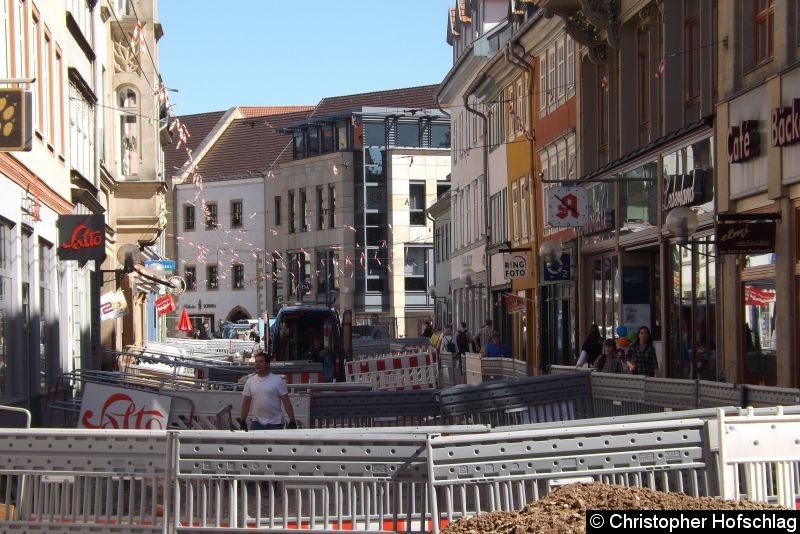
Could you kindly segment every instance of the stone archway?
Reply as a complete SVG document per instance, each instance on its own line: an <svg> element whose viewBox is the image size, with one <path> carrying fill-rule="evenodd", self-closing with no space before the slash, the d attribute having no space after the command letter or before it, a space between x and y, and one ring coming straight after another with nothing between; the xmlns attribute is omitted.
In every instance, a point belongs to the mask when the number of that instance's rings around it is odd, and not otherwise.
<svg viewBox="0 0 800 534"><path fill-rule="evenodd" d="M225 320L232 323L236 323L241 320L248 320L252 318L246 309L240 306L235 306L228 314Z"/></svg>

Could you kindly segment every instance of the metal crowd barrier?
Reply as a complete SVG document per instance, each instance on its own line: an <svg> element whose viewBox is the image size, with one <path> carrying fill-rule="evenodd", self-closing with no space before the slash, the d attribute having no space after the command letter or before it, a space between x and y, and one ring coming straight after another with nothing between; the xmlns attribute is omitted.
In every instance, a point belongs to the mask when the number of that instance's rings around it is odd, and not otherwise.
<svg viewBox="0 0 800 534"><path fill-rule="evenodd" d="M670 410L676 410L735 405L743 407L750 406L757 407L781 405L787 406L800 404L800 389L742 384L733 384L700 380L686 380L646 377L635 375L602 373L585 369L577 369L572 366L552 366L550 374L554 376L577 374L590 376L595 416L629 415Z"/></svg>
<svg viewBox="0 0 800 534"><path fill-rule="evenodd" d="M196 431L82 431L10 429L0 435L0 445L5 453L0 465L1 530L108 532L188 532L253 528L284 532L297 529L348 531L412 531L437 532L460 517L489 512L517 510L567 482L589 481L683 492L692 496L724 496L792 506L800 492L798 476L800 421L800 406L788 409L720 410L700 410L600 419L490 429L486 426L444 426L244 432Z"/></svg>

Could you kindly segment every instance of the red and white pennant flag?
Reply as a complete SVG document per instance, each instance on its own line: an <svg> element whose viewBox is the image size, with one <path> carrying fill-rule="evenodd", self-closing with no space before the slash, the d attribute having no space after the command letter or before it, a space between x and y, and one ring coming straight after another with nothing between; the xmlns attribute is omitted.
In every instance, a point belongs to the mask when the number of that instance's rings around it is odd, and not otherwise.
<svg viewBox="0 0 800 534"><path fill-rule="evenodd" d="M132 33L130 42L130 46L133 47L141 46L144 42L143 24L137 21Z"/></svg>
<svg viewBox="0 0 800 534"><path fill-rule="evenodd" d="M665 67L665 58L661 58L658 64L655 74L655 78L659 78L663 76L664 75Z"/></svg>

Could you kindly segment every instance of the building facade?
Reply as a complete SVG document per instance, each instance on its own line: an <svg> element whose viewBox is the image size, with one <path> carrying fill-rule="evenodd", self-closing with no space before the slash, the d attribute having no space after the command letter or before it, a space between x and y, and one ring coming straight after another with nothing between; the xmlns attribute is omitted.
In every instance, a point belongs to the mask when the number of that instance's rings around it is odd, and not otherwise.
<svg viewBox="0 0 800 534"><path fill-rule="evenodd" d="M31 407L35 423L41 423L46 399L59 374L80 368L96 369L107 363L102 348L118 348L121 341L141 338L147 324L146 304L149 288L139 300L132 297L144 293L135 274L117 274L116 252L123 243L157 246L164 215L158 90L157 41L161 34L154 0L87 2L75 0L56 4L31 0L0 1L0 77L7 86L30 90L32 123L30 151L0 152L0 190L4 199L0 207L0 402ZM103 236L106 260L79 262L60 259L58 252L62 239L56 227L68 215L99 215L101 223L92 230ZM126 288L130 307L136 312L128 318L101 323L99 306L102 292ZM136 23L144 29L132 43ZM132 120L141 116L157 118L153 121ZM132 197L138 205L135 211L129 207Z"/></svg>
<svg viewBox="0 0 800 534"><path fill-rule="evenodd" d="M274 314L283 304L314 301L353 311L354 324L377 327L394 336L417 336L425 320L433 319L434 301L428 290L433 281L433 225L424 210L448 189L450 128L447 120L436 110L430 110L432 87L421 87L324 99L311 116L284 129L293 135L293 159L275 171L275 180L267 180L266 204L272 211L266 223L274 245L267 271L273 285L268 294L268 308ZM389 103L392 107L363 105Z"/></svg>

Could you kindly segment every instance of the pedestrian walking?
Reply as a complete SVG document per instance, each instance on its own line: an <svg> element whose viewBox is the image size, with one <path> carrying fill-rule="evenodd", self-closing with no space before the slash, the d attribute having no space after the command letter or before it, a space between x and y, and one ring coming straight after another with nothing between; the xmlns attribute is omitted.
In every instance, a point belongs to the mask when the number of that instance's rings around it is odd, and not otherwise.
<svg viewBox="0 0 800 534"><path fill-rule="evenodd" d="M260 341L260 337L256 328L256 325L252 325L249 334L249 340L259 344Z"/></svg>
<svg viewBox="0 0 800 534"><path fill-rule="evenodd" d="M627 353L628 365L631 373L644 376L654 377L658 368L658 363L649 328L646 326L641 326L637 333L637 340L629 346Z"/></svg>
<svg viewBox="0 0 800 534"><path fill-rule="evenodd" d="M499 332L493 332L491 339L487 345L485 351L485 357L511 357L510 351L506 345L502 343Z"/></svg>
<svg viewBox="0 0 800 534"><path fill-rule="evenodd" d="M432 337L433 333L432 325L430 320L426 320L424 324L424 326L423 330L421 334L422 337L426 337L430 339Z"/></svg>
<svg viewBox="0 0 800 534"><path fill-rule="evenodd" d="M265 352L259 352L254 355L255 363L255 374L248 378L244 386L243 397L240 414L240 420L244 426L248 426L247 420L252 408L253 419L249 426L249 430L271 430L284 428L282 406L289 418L289 422L286 428L296 428L295 416L286 385L281 377L270 372L270 362Z"/></svg>
<svg viewBox="0 0 800 534"><path fill-rule="evenodd" d="M617 349L615 340L609 338L604 341L602 345L602 354L596 360L593 366L598 372L624 374L628 372L628 367L624 357L623 349Z"/></svg>
<svg viewBox="0 0 800 534"><path fill-rule="evenodd" d="M440 337L438 341L437 348L440 352L447 352L453 354L457 353L457 348L454 340L454 336L452 331L452 327L446 326L443 333Z"/></svg>
<svg viewBox="0 0 800 534"><path fill-rule="evenodd" d="M490 341L494 332L492 326L493 324L491 319L487 319L484 325L477 333L472 340L475 347L475 351L483 355L486 353L486 348Z"/></svg>
<svg viewBox="0 0 800 534"><path fill-rule="evenodd" d="M576 365L576 367L581 367L588 363L589 367L594 367L597 359L603 351L603 340L598 327L597 323L592 323L589 330L589 333L583 343L580 355Z"/></svg>

